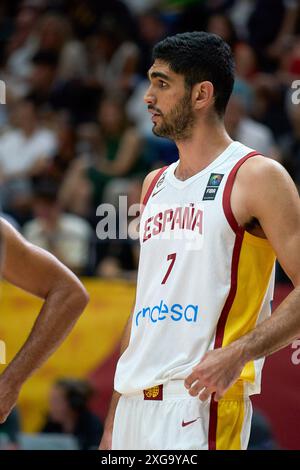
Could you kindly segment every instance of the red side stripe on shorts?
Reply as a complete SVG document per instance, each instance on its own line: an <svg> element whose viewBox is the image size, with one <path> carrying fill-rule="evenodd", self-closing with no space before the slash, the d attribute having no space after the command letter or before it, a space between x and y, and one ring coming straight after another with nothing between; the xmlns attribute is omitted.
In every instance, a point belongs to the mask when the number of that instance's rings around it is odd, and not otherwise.
<svg viewBox="0 0 300 470"><path fill-rule="evenodd" d="M143 201L143 205L144 207L147 203L150 197L155 186L163 172L165 171L168 166L164 166L164 167L160 169L153 179L144 197Z"/></svg>
<svg viewBox="0 0 300 470"><path fill-rule="evenodd" d="M224 189L223 198L223 207L225 215L231 227L236 235L232 256L231 271L231 283L230 290L217 324L215 341L214 345L214 349L222 347L224 336L225 328L228 316L234 301L237 289L237 281L239 258L244 235L244 228L240 226L236 220L232 211L230 200L234 181L238 170L245 161L252 157L260 154L256 152L251 152L237 162L230 172ZM208 438L208 446L209 450L216 450L217 429L218 411L218 404L214 399L214 394L211 398Z"/></svg>

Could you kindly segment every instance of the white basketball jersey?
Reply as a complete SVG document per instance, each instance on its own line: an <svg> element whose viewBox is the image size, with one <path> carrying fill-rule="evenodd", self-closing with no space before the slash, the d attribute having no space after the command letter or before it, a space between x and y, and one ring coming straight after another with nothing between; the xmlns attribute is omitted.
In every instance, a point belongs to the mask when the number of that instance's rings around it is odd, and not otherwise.
<svg viewBox="0 0 300 470"><path fill-rule="evenodd" d="M270 314L274 287L274 269L275 255L268 241L251 235L238 225L231 210L230 197L236 173L243 162L258 153L238 142L234 142L209 165L198 173L184 181L178 180L174 174L178 161L161 170L146 194L147 203L141 218L140 231L141 247L136 297L129 345L119 360L115 376L115 389L122 394L130 394L162 384L174 379L185 379L207 351L230 344L253 328ZM263 359L246 364L239 379L244 383L246 394L259 393L261 369L264 363Z"/></svg>

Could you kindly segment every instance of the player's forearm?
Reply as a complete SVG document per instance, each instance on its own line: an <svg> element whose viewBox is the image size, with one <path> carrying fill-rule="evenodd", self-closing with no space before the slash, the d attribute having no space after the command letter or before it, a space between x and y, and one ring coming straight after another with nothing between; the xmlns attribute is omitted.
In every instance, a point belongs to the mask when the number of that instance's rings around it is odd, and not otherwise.
<svg viewBox="0 0 300 470"><path fill-rule="evenodd" d="M277 308L273 313L271 317L258 325L253 330L230 345L229 347L235 349L244 364L252 360L267 356L279 350L288 345L300 335L300 286L297 286Z"/></svg>
<svg viewBox="0 0 300 470"><path fill-rule="evenodd" d="M41 366L58 347L69 333L88 302L88 296L83 287L79 284L66 281L60 283L60 287L56 286L48 293L39 315L27 340L21 349L6 369L3 374L6 380L14 386L19 388L24 382L37 368Z"/></svg>

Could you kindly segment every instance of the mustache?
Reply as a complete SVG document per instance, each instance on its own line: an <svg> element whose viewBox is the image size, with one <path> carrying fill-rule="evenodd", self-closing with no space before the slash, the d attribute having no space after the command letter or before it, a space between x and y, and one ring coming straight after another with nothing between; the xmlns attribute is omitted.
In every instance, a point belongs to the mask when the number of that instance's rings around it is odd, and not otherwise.
<svg viewBox="0 0 300 470"><path fill-rule="evenodd" d="M149 105L148 108L149 112L150 110L154 111L158 114L162 115L161 111L157 108L156 108L153 106Z"/></svg>

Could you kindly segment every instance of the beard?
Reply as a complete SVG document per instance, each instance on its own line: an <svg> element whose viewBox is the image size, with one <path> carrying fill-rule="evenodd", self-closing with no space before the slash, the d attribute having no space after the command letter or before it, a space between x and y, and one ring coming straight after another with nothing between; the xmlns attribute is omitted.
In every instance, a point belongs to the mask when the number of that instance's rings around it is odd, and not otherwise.
<svg viewBox="0 0 300 470"><path fill-rule="evenodd" d="M152 129L153 133L158 136L168 138L176 141L185 140L191 136L195 121L195 117L192 109L191 102L191 95L190 91L185 93L185 94L175 106L165 115L161 115L161 124L155 124Z"/></svg>

